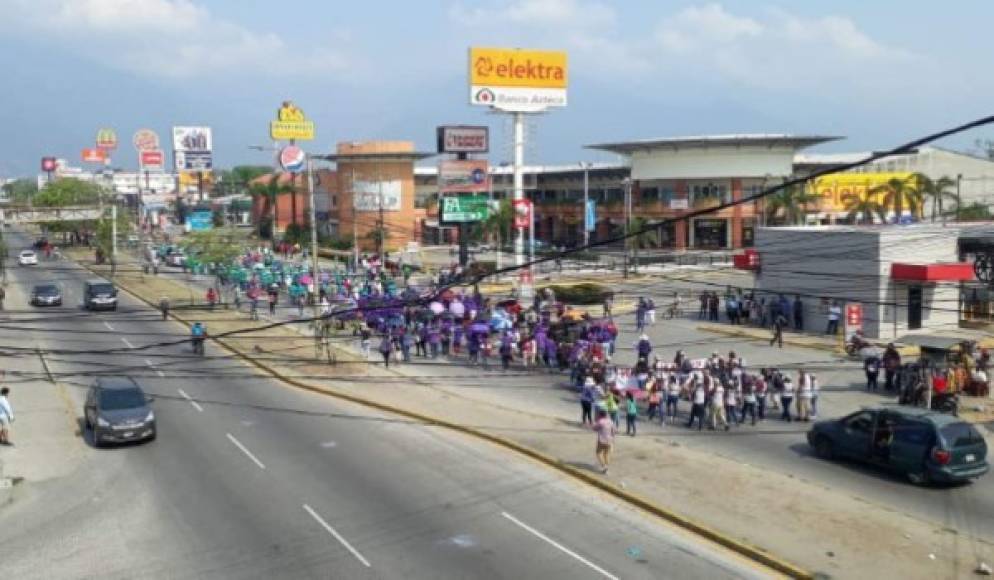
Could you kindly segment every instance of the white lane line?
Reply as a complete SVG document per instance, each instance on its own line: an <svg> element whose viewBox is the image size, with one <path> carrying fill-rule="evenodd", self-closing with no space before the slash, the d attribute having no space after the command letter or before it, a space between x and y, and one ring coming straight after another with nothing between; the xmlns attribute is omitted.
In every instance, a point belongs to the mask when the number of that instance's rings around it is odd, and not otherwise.
<svg viewBox="0 0 994 580"><path fill-rule="evenodd" d="M502 512L502 516L539 538L594 570L598 572L605 577L614 580L619 580L618 578L575 552L558 543L542 533L528 525L506 512Z"/></svg>
<svg viewBox="0 0 994 580"><path fill-rule="evenodd" d="M333 536L358 559L361 563L367 567L371 567L371 565L355 548L318 514L307 504L303 504L303 507L309 514L313 518Z"/></svg>
<svg viewBox="0 0 994 580"><path fill-rule="evenodd" d="M103 323L108 330L112 331L116 330L111 326L111 324L105 321Z"/></svg>
<svg viewBox="0 0 994 580"><path fill-rule="evenodd" d="M233 436L229 433L227 435L228 439L237 447L257 465L261 469L265 469L265 465L257 458L240 442Z"/></svg>
<svg viewBox="0 0 994 580"><path fill-rule="evenodd" d="M154 368L154 364L148 359L146 359L143 361L147 364L146 365L152 368Z"/></svg>
<svg viewBox="0 0 994 580"><path fill-rule="evenodd" d="M159 377L165 378L166 376L164 372L160 370L157 370L156 373L157 373Z"/></svg>
<svg viewBox="0 0 994 580"><path fill-rule="evenodd" d="M122 337L121 339L124 344L130 349L134 349L135 348L134 345L129 342L126 338Z"/></svg>
<svg viewBox="0 0 994 580"><path fill-rule="evenodd" d="M203 412L203 408L194 400L182 389L178 389L178 392L199 412Z"/></svg>

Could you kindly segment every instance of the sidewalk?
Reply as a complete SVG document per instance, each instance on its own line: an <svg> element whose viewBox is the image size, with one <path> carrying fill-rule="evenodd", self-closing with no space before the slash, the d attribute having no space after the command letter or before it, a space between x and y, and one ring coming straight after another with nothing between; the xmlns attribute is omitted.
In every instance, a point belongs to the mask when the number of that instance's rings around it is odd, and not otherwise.
<svg viewBox="0 0 994 580"><path fill-rule="evenodd" d="M265 336L242 334L223 340L224 344L260 366L300 387L375 404L381 408L403 407L404 412L427 416L469 432L507 440L551 461L558 469L580 479L597 482L630 497L709 527L736 541L779 556L806 569L835 577L859 577L873 570L886 570L889 576L905 578L951 577L954 571L994 557L994 545L937 523L913 518L833 490L815 481L807 481L683 447L678 436L620 438L609 478L595 473L593 453L594 436L561 413L555 417L538 410L529 413L483 403L454 389L437 385L430 365L386 369L357 360L350 349L338 348L338 360L350 362L331 366L313 361L313 341L285 326L265 330ZM118 286L154 304L163 295L182 297L190 293L181 283L166 279L118 275ZM214 312L197 310L195 316L207 323L213 334L257 328L258 324L220 309ZM280 354L281 362L254 360L258 353ZM174 312L181 320L191 315L181 310ZM563 397L572 401L576 394L563 390Z"/></svg>

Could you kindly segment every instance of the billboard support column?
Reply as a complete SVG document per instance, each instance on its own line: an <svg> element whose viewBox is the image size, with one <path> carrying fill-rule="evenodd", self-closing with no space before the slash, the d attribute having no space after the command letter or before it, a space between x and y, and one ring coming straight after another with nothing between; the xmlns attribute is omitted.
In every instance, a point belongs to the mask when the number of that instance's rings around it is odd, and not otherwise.
<svg viewBox="0 0 994 580"><path fill-rule="evenodd" d="M458 233L459 239L458 254L459 264L464 270L467 268L469 259L468 244L468 236L469 232L468 223L464 221L460 221L458 225ZM457 160L468 160L468 154L466 153L457 153Z"/></svg>
<svg viewBox="0 0 994 580"><path fill-rule="evenodd" d="M313 316L316 320L319 316L319 302L318 297L320 293L320 284L318 243L315 200L314 185L313 162L312 158L308 155L306 159L307 169L307 185L310 209L309 214L311 229L311 242L312 264L313 271L312 278L314 288L312 294ZM318 333L317 326L315 332Z"/></svg>
<svg viewBox="0 0 994 580"><path fill-rule="evenodd" d="M518 202L524 198L523 186L524 156L524 113L516 110L513 114L513 201ZM515 231L514 247L515 257L515 265L521 267L524 263L524 227L517 227ZM523 284L520 290L522 297L528 298L531 294L531 288L525 289Z"/></svg>

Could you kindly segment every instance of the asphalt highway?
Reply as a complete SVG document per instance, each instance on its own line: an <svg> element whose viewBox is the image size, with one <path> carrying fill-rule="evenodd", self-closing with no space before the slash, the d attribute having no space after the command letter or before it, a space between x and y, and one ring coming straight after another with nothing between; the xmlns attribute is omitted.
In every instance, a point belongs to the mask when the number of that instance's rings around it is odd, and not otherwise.
<svg viewBox="0 0 994 580"><path fill-rule="evenodd" d="M133 375L154 398L159 434L155 442L95 450L73 475L31 488L21 500L0 509L0 558L6 578L29 578L703 578L763 577L764 573L747 562L510 453L467 438L294 389L253 372L210 344L205 358L193 357L188 344L166 344L186 338L186 331L123 293L118 313L86 313L80 308L82 283L92 275L71 263L43 261L38 267L9 268L7 310L0 318L0 346L9 367L37 373L37 367L18 357L21 348L41 348L51 373L70 388L77 407L95 374ZM63 287L65 306L36 310L25 303L32 284L54 281ZM6 234L12 250L30 242L25 236Z"/></svg>

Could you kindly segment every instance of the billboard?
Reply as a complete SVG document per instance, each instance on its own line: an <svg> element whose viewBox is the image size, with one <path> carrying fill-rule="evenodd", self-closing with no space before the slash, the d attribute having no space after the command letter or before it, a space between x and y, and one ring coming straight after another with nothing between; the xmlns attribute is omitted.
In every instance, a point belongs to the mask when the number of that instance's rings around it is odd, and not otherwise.
<svg viewBox="0 0 994 580"><path fill-rule="evenodd" d="M302 110L290 101L284 101L277 113L277 120L270 123L270 133L272 140L313 140L315 136L314 123L306 119Z"/></svg>
<svg viewBox="0 0 994 580"><path fill-rule="evenodd" d="M439 194L462 192L477 193L487 192L490 187L490 180L488 172L488 164L486 160L444 160L439 163L438 182Z"/></svg>
<svg viewBox="0 0 994 580"><path fill-rule="evenodd" d="M893 179L904 181L912 179L913 174L908 172L884 172L880 173L837 173L825 175L817 178L812 183L813 193L819 197L818 206L818 211L834 213L846 212L846 200L855 195L863 198L873 189L886 184ZM880 203L882 199L882 194L876 192L873 196L873 201Z"/></svg>
<svg viewBox="0 0 994 580"><path fill-rule="evenodd" d="M152 130L148 129L140 129L134 134L132 143L137 151L158 150L160 147L160 142L158 134Z"/></svg>
<svg viewBox="0 0 994 580"><path fill-rule="evenodd" d="M466 223L479 222L487 219L490 207L487 195L452 195L441 197L440 214L440 222L445 223Z"/></svg>
<svg viewBox="0 0 994 580"><path fill-rule="evenodd" d="M85 163L95 163L104 164L107 158L106 151L107 150L99 148L84 148L81 152L81 160Z"/></svg>
<svg viewBox="0 0 994 580"><path fill-rule="evenodd" d="M545 51L499 48L471 47L469 53L470 104L489 106L506 111L536 112L551 107L566 107L568 79L567 54L563 51Z"/></svg>
<svg viewBox="0 0 994 580"><path fill-rule="evenodd" d="M58 160L54 157L42 157L41 160L41 171L48 173L56 171L58 167Z"/></svg>
<svg viewBox="0 0 994 580"><path fill-rule="evenodd" d="M596 202L592 199L588 199L586 203L584 222L585 231L590 232L594 232L596 229Z"/></svg>
<svg viewBox="0 0 994 580"><path fill-rule="evenodd" d="M212 131L210 127L196 126L179 126L173 128L173 147L176 170L181 171L208 171L212 169Z"/></svg>
<svg viewBox="0 0 994 580"><path fill-rule="evenodd" d="M164 153L160 150L141 150L139 153L139 162L142 170L152 170L161 171L164 167Z"/></svg>
<svg viewBox="0 0 994 580"><path fill-rule="evenodd" d="M381 208L387 211L401 211L402 189L401 180L389 180L387 181L355 181L353 185L353 204L356 211L377 211Z"/></svg>
<svg viewBox="0 0 994 580"><path fill-rule="evenodd" d="M96 138L96 147L107 150L113 150L117 148L118 144L118 138L115 131L110 128L102 128L98 130Z"/></svg>
<svg viewBox="0 0 994 580"><path fill-rule="evenodd" d="M203 231L212 229L213 225L213 212L209 210L198 210L192 212L187 216L185 224L188 231Z"/></svg>
<svg viewBox="0 0 994 580"><path fill-rule="evenodd" d="M442 153L487 153L489 148L489 129L485 126L471 126L460 125L456 126L438 126L437 131L437 152Z"/></svg>

